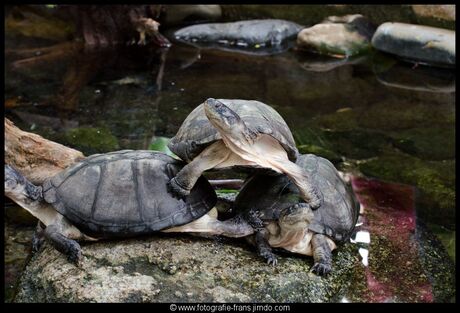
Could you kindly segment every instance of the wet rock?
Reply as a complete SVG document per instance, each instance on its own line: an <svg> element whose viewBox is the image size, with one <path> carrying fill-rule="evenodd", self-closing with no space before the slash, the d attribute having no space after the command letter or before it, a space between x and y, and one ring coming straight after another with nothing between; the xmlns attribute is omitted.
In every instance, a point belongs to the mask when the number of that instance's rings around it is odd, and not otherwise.
<svg viewBox="0 0 460 313"><path fill-rule="evenodd" d="M427 273L429 281L433 287L434 298L436 302L442 302L455 303L456 287L455 279L456 280L455 258L452 260L449 256L446 250L441 248L443 246L435 235L427 229L425 223L418 222L415 234L419 244L419 253L421 261Z"/></svg>
<svg viewBox="0 0 460 313"><path fill-rule="evenodd" d="M372 39L372 45L377 49L389 53L394 54L404 59L412 61L442 66L455 66L455 31L420 25L416 25L400 23L392 23L388 22L379 26Z"/></svg>
<svg viewBox="0 0 460 313"><path fill-rule="evenodd" d="M278 267L268 266L256 254L253 248L243 243L229 240L219 241L188 236L159 236L146 239L134 239L115 242L103 242L83 245L83 259L81 267L76 267L68 262L64 256L47 244L32 259L22 277L15 301L20 302L224 302L329 302L339 290L346 290L352 283L348 278L356 263L356 251L354 246L349 244L341 247L334 252L333 274L325 278L308 273L313 263L312 258L295 256L287 253L280 254Z"/></svg>
<svg viewBox="0 0 460 313"><path fill-rule="evenodd" d="M451 126L452 127L416 128L395 132L391 135L394 139L393 144L400 150L411 155L419 157L426 160L439 160L455 159L455 128Z"/></svg>
<svg viewBox="0 0 460 313"><path fill-rule="evenodd" d="M356 271L355 286L354 293L349 294L352 301L365 302L449 302L454 299L455 291L455 266L448 256L445 249L436 239L434 235L420 223L418 208L415 204L416 194L415 190L412 186L353 176L352 181L353 188L363 208L363 223L355 239L360 246L360 253L366 266L362 272ZM369 241L364 240L366 232L370 237Z"/></svg>
<svg viewBox="0 0 460 313"><path fill-rule="evenodd" d="M167 26L175 25L180 24L185 22L200 21L206 20L207 21L218 20L222 15L222 10L220 5L193 5L189 4L185 5L176 5L164 5L164 12L161 16L161 21L162 25Z"/></svg>
<svg viewBox="0 0 460 313"><path fill-rule="evenodd" d="M252 20L227 23L219 23L192 25L181 29L175 32L174 36L177 40L188 43L201 46L229 47L233 47L245 50L253 50L262 49L270 47L280 47L290 39L295 37L302 27L298 24L282 20L268 19L266 20Z"/></svg>
<svg viewBox="0 0 460 313"><path fill-rule="evenodd" d="M365 18L359 14L354 15L338 16L333 16L329 17L321 23L302 30L298 35L297 40L297 46L301 49L313 51L322 54L331 55L350 56L359 54L367 51L371 48L370 41L376 28Z"/></svg>
<svg viewBox="0 0 460 313"><path fill-rule="evenodd" d="M454 225L455 207L455 173L451 172L455 165L455 160L432 161L425 161L415 157L405 154L396 152L387 152L378 157L361 162L358 166L362 173L367 176L374 177L384 180L409 184L415 186L421 191L417 200L420 205L419 213L424 219L434 223L450 226Z"/></svg>

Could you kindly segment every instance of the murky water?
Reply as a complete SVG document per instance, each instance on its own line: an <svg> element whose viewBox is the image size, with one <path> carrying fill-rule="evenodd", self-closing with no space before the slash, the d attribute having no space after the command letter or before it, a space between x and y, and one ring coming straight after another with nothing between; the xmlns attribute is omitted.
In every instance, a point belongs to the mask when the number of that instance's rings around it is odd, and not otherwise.
<svg viewBox="0 0 460 313"><path fill-rule="evenodd" d="M291 129L301 152L318 154L331 160L341 170L365 177L354 182L355 190L370 209L364 212L362 231L370 233L370 242L362 242L360 263L366 258L362 273L357 273L355 294L343 295L343 301L406 302L452 301L452 273L433 277L435 271L453 271L455 255L455 75L452 70L431 68L401 63L388 56L378 54L347 60L324 58L292 50L274 55L249 55L228 51L206 50L175 44L168 51L145 47L134 47L89 53L78 51L62 59L36 63L18 62L22 57L17 54L6 54L5 96L6 116L22 129L40 134L47 138L81 150L85 155L122 149L147 149L157 136L172 137L191 110L209 97L255 99L271 105L283 116ZM6 258L10 276L4 283L10 291L27 255L15 240L7 239L12 234L32 235L32 221L26 226L8 218L5 236L8 243L7 256L20 249L19 258ZM27 48L43 46L48 43L6 38L7 48ZM427 257L434 248L439 256L437 269ZM382 224L392 226L392 233L402 234L398 239L383 230Z"/></svg>

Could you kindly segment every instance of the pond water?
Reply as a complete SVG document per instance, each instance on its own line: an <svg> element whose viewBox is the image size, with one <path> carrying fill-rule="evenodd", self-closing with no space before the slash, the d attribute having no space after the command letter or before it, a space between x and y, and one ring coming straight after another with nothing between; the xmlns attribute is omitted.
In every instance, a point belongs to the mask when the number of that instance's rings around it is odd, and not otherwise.
<svg viewBox="0 0 460 313"><path fill-rule="evenodd" d="M234 98L259 100L275 108L284 118L294 134L299 150L303 153L314 153L328 158L341 170L354 175L353 185L364 207L373 208L364 211L359 235L354 240L360 248L358 261L364 264L356 274L353 294L344 294L340 301L404 302L454 301L455 223L455 71L447 69L438 69L402 63L390 56L376 53L352 59L333 59L291 50L273 55L260 55L210 49L199 49L177 43L167 50L137 46L86 53L74 49L67 57L41 62L21 62L25 54L7 53L5 63L5 116L12 120L18 127L80 150L86 155L122 149L147 149L160 137L172 137L191 110L208 98ZM7 204L5 237L8 275L5 281L7 301L11 300L16 280L28 257L28 239L32 233L34 220L16 216L19 208ZM47 46L48 42L6 38L6 47L13 49ZM370 240L359 239L370 235Z"/></svg>

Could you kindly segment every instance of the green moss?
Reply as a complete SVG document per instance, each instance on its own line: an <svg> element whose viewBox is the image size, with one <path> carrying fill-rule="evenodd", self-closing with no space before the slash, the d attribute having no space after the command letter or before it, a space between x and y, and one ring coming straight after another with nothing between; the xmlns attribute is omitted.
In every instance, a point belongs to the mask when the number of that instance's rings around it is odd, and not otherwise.
<svg viewBox="0 0 460 313"><path fill-rule="evenodd" d="M312 122L315 126L325 129L335 130L340 131L345 131L352 130L358 128L358 118L359 116L357 111L348 107L347 109L342 109L330 114L321 115L313 119Z"/></svg>
<svg viewBox="0 0 460 313"><path fill-rule="evenodd" d="M450 230L445 228L445 227L435 224L428 224L428 228L432 231L443 245L453 262L455 262L455 258L456 254L455 250L456 232L455 230Z"/></svg>
<svg viewBox="0 0 460 313"><path fill-rule="evenodd" d="M112 135L109 129L104 127L95 128L93 127L81 127L77 128L71 129L64 133L63 138L64 143L78 150L80 150L86 155L98 153L103 153L113 151L119 149L118 141L116 137Z"/></svg>
<svg viewBox="0 0 460 313"><path fill-rule="evenodd" d="M309 144L305 145L302 145L298 146L298 149L301 154L314 154L325 158L335 164L341 161L341 157L333 151L327 149L320 146L312 145L307 145Z"/></svg>
<svg viewBox="0 0 460 313"><path fill-rule="evenodd" d="M151 144L149 146L149 150L152 150L162 152L170 156L175 156L175 154L169 149L168 144L170 139L165 137L155 137Z"/></svg>
<svg viewBox="0 0 460 313"><path fill-rule="evenodd" d="M403 151L412 155L420 157L424 159L436 160L453 159L455 158L455 127L445 127L443 128L437 127L435 128L416 128L403 131L395 132L391 135L394 139L394 145Z"/></svg>

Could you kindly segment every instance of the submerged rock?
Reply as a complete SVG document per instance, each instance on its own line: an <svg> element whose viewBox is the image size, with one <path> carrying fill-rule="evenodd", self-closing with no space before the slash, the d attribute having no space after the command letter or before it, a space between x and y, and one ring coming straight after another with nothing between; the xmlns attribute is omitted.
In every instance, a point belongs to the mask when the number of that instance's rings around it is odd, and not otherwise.
<svg viewBox="0 0 460 313"><path fill-rule="evenodd" d="M313 262L313 258L287 254L280 255L278 259L279 263L277 268L266 264L256 255L254 248L243 243L227 240L212 240L184 235L172 236L160 235L146 239L135 239L113 242L101 242L82 246L83 258L81 266L77 267L67 261L65 257L48 244L33 257L22 276L15 302L322 302L335 301L335 295L349 287L352 282L348 278L357 263L356 247L350 244L338 248L333 254L333 273L324 278L309 272Z"/></svg>
<svg viewBox="0 0 460 313"><path fill-rule="evenodd" d="M372 45L377 49L389 53L397 55L403 58L417 62L425 63L433 65L446 66L455 66L455 31L426 26L400 23L392 23L388 22L379 26L372 39Z"/></svg>
<svg viewBox="0 0 460 313"><path fill-rule="evenodd" d="M193 25L180 29L173 34L176 40L204 47L231 47L245 50L248 49L262 49L272 47L281 47L288 39L295 38L298 32L302 29L301 25L288 21L271 19L265 20L251 20L227 23L217 23Z"/></svg>
<svg viewBox="0 0 460 313"><path fill-rule="evenodd" d="M398 63L383 71L374 71L376 75L377 80L383 85L394 88L398 88L417 91L421 91L437 93L455 93L455 71L452 69L429 67L430 66L418 66L414 69L409 63Z"/></svg>
<svg viewBox="0 0 460 313"><path fill-rule="evenodd" d="M316 52L321 54L350 56L359 54L369 50L371 46L370 41L376 28L365 18L359 14L354 15L338 16L333 16L329 17L321 23L302 30L298 35L297 40L297 44L299 48Z"/></svg>

